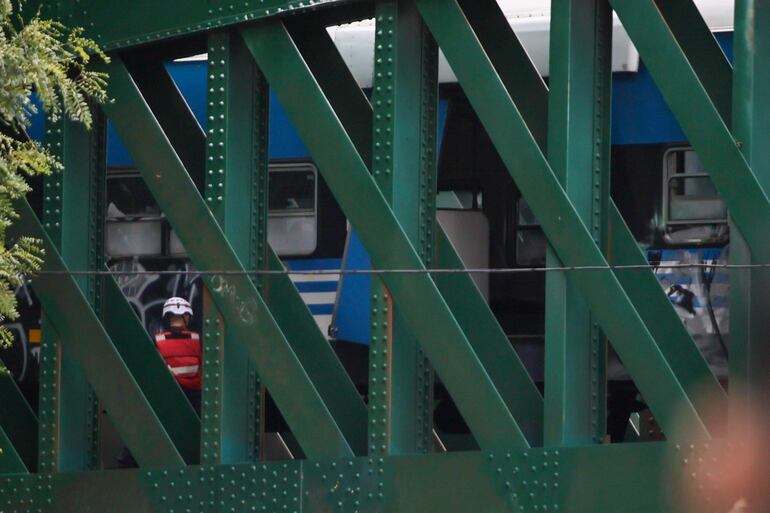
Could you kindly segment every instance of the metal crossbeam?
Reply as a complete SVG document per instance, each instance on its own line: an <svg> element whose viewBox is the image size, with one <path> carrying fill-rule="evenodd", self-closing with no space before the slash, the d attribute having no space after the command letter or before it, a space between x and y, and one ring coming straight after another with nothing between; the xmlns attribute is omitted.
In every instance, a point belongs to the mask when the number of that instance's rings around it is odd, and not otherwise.
<svg viewBox="0 0 770 513"><path fill-rule="evenodd" d="M14 203L20 216L8 231L9 237L32 236L41 240L46 256L42 270L61 273L37 277L32 284L46 314L56 328L65 348L79 366L109 413L121 437L140 464L153 467L174 465L183 466L184 462L135 380L126 367L120 355L72 276L67 274L68 270L55 247L26 200L21 200Z"/></svg>
<svg viewBox="0 0 770 513"><path fill-rule="evenodd" d="M6 435L23 461L27 469L34 471L37 466L37 455L38 419L26 399L22 394L11 375L0 375L0 425L0 429L4 430Z"/></svg>
<svg viewBox="0 0 770 513"><path fill-rule="evenodd" d="M445 54L513 179L529 202L548 239L565 265L607 265L605 258L559 183L484 50L455 0L417 0L418 7ZM614 274L610 271L589 275L578 273L570 276L583 295L605 331L663 427L672 436L684 436L676 430L682 421L695 433L706 435L706 429L686 393Z"/></svg>
<svg viewBox="0 0 770 513"><path fill-rule="evenodd" d="M236 276L206 276L204 280L235 339L245 346L260 376L307 454L318 458L352 454L350 447L255 287L246 275ZM111 78L110 94L117 100L104 108L128 148L153 195L170 220L195 265L201 269L218 267L230 270L244 270L242 266L144 100L126 69L117 58L109 67ZM193 225L186 221L194 218L199 220Z"/></svg>
<svg viewBox="0 0 770 513"><path fill-rule="evenodd" d="M105 277L103 284L103 308L102 323L129 371L137 383L180 453L188 464L199 462L200 422L194 410L171 374L133 308L113 278Z"/></svg>
<svg viewBox="0 0 770 513"><path fill-rule="evenodd" d="M98 115L92 134L63 121L47 124L49 147L66 168L44 180L41 223L26 200L16 203L21 215L7 235L37 235L47 252L43 273L31 279L43 310L38 417L9 378L0 377L0 513L96 512L163 513L206 511L358 511L362 512L487 511L730 511L743 496L752 510L765 508L767 476L732 486L744 468L740 448L718 438L768 400L770 274L765 268L731 272L729 399L670 302L609 193L612 8L616 10L649 71L730 209L730 260L745 263L770 262L770 159L762 142L770 131L770 36L770 3L764 0L735 0L734 71L693 0L553 0L551 7L550 74L547 87L512 28L506 6L493 0L265 0L261 2L83 0L40 4L114 50L109 92L114 101L104 107L204 282L203 421L199 421L115 281L87 273L104 269L105 186L104 117ZM550 245L549 264L610 269L547 273L545 401L469 273L429 273L431 267L463 269L463 260L435 219L439 45L459 82L446 91L469 101L507 171L537 217ZM407 273L376 273L372 290L367 403L360 395L268 241L268 82L377 269L411 270ZM605 332L670 442L600 445L606 429ZM358 86L326 27L375 16L372 96ZM434 369L471 431L467 451L435 454L431 438ZM163 64L165 60L208 50L206 134L202 130ZM263 386L270 393L307 459L261 464ZM142 469L98 471L104 456L97 443L110 435L97 424L103 407ZM751 431L765 445L769 431L757 416Z"/></svg>
<svg viewBox="0 0 770 513"><path fill-rule="evenodd" d="M418 254L410 243L339 120L306 65L282 23L270 20L241 31L246 42L309 150L346 216L357 231L376 267L425 269ZM403 276L394 274L385 277L385 282L402 310L403 315L450 392L480 445L489 448L528 445L524 436L487 375L473 350L430 277L426 275ZM471 382L477 385L471 391L466 385Z"/></svg>
<svg viewBox="0 0 770 513"><path fill-rule="evenodd" d="M537 445L542 440L543 404L542 396L481 293L470 276L459 274L440 274L433 277L438 288L501 396L531 443ZM318 83L364 161L368 161L371 148L366 146L366 136L360 132L370 134L375 131L372 126L372 108L336 49L331 46L329 37L325 34L325 39L319 36L313 40L314 46L310 59L304 51L312 49L304 44L298 44L299 49L316 77L320 71L324 77L327 72L318 62L323 61L327 70L332 70L333 79L320 79ZM460 269L465 267L441 226L437 224L435 228L435 265L439 268L453 268ZM383 179L388 176L382 172L394 166L380 166L379 173L383 186L377 181L381 190L390 188ZM520 83L529 90L535 86L528 80L524 80ZM536 76L540 86L545 87L536 71L529 78ZM386 129L379 127L378 133L388 133ZM319 48L325 48L322 60ZM386 74L393 72L389 69L380 72ZM389 147L386 143L380 144L381 148ZM535 89L544 93L546 89ZM380 160L388 160L380 155Z"/></svg>
<svg viewBox="0 0 770 513"><path fill-rule="evenodd" d="M97 511L111 510L116 513L168 513L172 511L199 510L201 504L220 510L239 509L312 511L348 510L417 513L428 511L568 511L578 513L594 513L598 511L692 511L700 505L702 510L727 511L731 505L720 495L711 493L714 481L699 474L692 478L692 463L706 457L712 463L713 479L725 477L720 469L731 461L723 444L694 444L679 450L672 443L623 444L611 447L589 447L499 452L467 452L439 455L349 459L319 462L301 460L254 465L221 465L204 469L192 467L182 470L125 471L51 476L46 510L68 513L81 512L83 503ZM0 477L0 507L11 500L15 511L33 513L47 498L34 493L37 476ZM254 493L238 495L243 487ZM77 482L78 498L71 495Z"/></svg>

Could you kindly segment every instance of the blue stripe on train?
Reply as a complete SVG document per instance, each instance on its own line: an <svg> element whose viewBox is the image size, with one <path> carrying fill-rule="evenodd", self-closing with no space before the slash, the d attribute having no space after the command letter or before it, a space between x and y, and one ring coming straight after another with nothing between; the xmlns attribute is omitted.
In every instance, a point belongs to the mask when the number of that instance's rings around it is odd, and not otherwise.
<svg viewBox="0 0 770 513"><path fill-rule="evenodd" d="M314 316L319 315L329 315L333 314L334 304L310 304L312 305L307 305L310 311Z"/></svg>
<svg viewBox="0 0 770 513"><path fill-rule="evenodd" d="M296 287L300 293L311 292L336 292L338 285L338 281L318 281L314 282L295 282Z"/></svg>

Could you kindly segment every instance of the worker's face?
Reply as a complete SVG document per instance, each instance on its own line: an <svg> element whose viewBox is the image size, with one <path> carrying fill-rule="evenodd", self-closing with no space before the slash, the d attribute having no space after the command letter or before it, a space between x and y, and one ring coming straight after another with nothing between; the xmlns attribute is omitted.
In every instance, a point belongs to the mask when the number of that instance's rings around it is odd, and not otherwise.
<svg viewBox="0 0 770 513"><path fill-rule="evenodd" d="M189 324L190 318L190 314L185 314L183 315L173 315L169 316L169 326L172 328L178 328L182 329L186 328Z"/></svg>

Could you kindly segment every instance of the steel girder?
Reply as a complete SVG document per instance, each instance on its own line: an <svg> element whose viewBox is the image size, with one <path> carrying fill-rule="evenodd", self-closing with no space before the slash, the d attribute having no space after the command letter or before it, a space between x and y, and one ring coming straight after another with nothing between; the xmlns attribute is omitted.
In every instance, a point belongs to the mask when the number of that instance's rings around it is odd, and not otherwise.
<svg viewBox="0 0 770 513"><path fill-rule="evenodd" d="M68 277L67 269L102 269L100 183L104 172L99 140L67 127L51 142L66 162L65 176L49 179L42 225L24 201L13 234L34 234L43 240L48 252L45 269L65 273L39 275L32 282L46 312L39 419L26 414L22 429L0 409L0 511L159 511L248 510L327 511L664 511L728 510L721 501L719 469L729 467L727 445L709 439L723 422L727 398L649 270L607 270L549 278L546 393L544 402L469 275L384 275L376 290L368 408L363 402L287 276L207 276L206 399L199 424L113 281ZM554 2L549 92L493 1L466 0L292 1L184 3L98 2L53 5L63 21L83 25L112 50L205 32L209 46L210 132L203 134L158 60L115 56L110 70L112 103L104 108L131 151L148 185L200 270L282 269L281 263L266 243L266 78L282 103L378 268L462 268L462 262L435 220L436 39L510 173L538 216L552 247L551 262L569 265L646 264L645 259L608 194L609 6L605 0ZM763 238L769 221L766 148L756 142L768 133L768 102L761 80L769 57L766 1L738 0L734 72L690 1L611 1L679 121L711 172L747 245L736 245L735 259L766 263L770 250ZM603 428L602 326L672 441L658 444L573 447L599 441ZM767 271L734 276L739 338L731 371L747 379L736 395L762 405L767 393L765 328L760 314ZM358 88L322 28L326 22L373 9L376 17L375 81L371 104ZM457 403L482 452L416 455L430 450L430 367L434 367ZM258 464L257 376L274 398L309 460ZM135 471L69 472L93 467L93 408L98 397L143 468ZM40 427L37 445L19 432ZM3 404L18 391L2 386Z"/></svg>

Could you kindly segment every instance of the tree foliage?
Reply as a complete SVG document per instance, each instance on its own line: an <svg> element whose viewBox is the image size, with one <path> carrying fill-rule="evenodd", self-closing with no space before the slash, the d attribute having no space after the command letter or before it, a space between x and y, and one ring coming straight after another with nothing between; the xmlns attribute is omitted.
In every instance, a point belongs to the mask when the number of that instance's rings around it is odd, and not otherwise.
<svg viewBox="0 0 770 513"><path fill-rule="evenodd" d="M27 181L29 177L48 174L62 166L56 157L39 143L26 139L25 130L31 123L31 117L38 113L38 104L42 105L49 122L55 122L64 117L90 128L93 121L90 104L106 102L106 75L86 69L93 56L108 62L108 58L94 41L85 37L81 28L69 29L60 23L37 15L28 20L21 19L21 2L0 1L0 324L17 318L15 291L26 275L39 269L43 256L39 241L26 237L8 244L5 231L17 216L13 206L15 200L25 195L30 189ZM0 326L0 348L14 342L11 333Z"/></svg>

